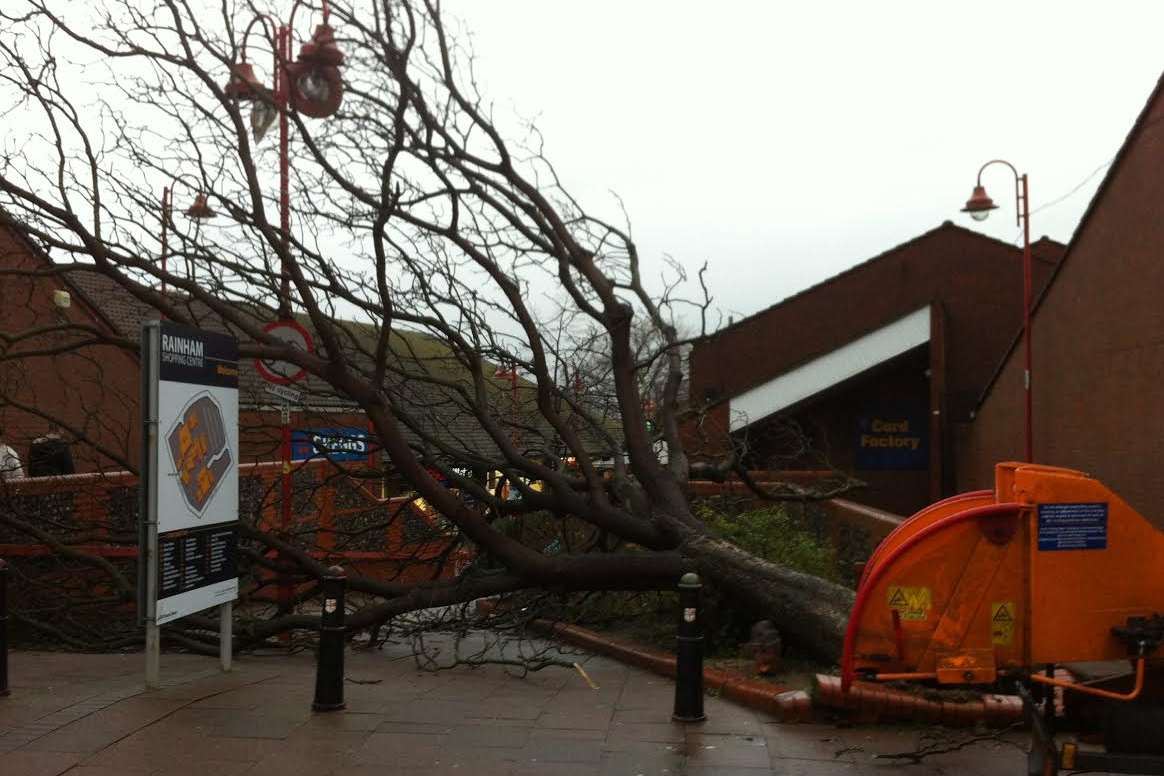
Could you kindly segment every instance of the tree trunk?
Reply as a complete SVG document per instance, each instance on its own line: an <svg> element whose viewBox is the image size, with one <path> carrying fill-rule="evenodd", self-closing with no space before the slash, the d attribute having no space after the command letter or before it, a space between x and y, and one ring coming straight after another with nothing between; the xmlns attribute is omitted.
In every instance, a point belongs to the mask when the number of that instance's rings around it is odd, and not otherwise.
<svg viewBox="0 0 1164 776"><path fill-rule="evenodd" d="M725 541L711 537L703 536L691 539L684 547L684 554L692 559L698 573L740 599L752 610L772 620L783 635L816 657L827 660L839 660L846 627L855 596L852 590L827 580L792 570L756 557Z"/></svg>

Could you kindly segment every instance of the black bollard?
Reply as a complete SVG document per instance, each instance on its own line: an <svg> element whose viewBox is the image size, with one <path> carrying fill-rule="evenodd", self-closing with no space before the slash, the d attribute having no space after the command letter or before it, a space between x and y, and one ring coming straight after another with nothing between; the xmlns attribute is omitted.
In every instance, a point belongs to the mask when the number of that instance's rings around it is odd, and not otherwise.
<svg viewBox="0 0 1164 776"><path fill-rule="evenodd" d="M703 655L704 641L702 623L699 614L702 585L697 574L689 572L683 575L679 583L680 614L677 631L677 666L673 720L679 722L700 722L706 719L703 706Z"/></svg>
<svg viewBox="0 0 1164 776"><path fill-rule="evenodd" d="M319 641L315 695L312 707L316 711L335 711L345 709L344 694L345 606L344 601L346 578L342 567L332 566L322 581L323 605Z"/></svg>
<svg viewBox="0 0 1164 776"><path fill-rule="evenodd" d="M0 560L0 698L9 695L8 671L8 598L7 594L9 569L6 561Z"/></svg>

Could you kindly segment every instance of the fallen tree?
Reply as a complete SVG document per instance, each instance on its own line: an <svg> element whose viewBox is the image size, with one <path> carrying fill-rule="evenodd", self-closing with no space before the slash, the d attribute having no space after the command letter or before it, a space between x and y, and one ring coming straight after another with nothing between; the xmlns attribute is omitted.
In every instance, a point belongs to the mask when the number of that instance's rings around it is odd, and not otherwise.
<svg viewBox="0 0 1164 776"><path fill-rule="evenodd" d="M300 109L280 114L270 90L249 79L239 63L267 61L276 31L265 21L251 27L231 2L207 13L181 0L164 0L145 11L135 0L107 0L86 10L66 1L24 0L23 9L0 11L4 94L25 133L8 135L0 170L0 222L53 255L53 266L2 270L28 277L96 271L137 302L172 320L224 329L241 338L243 356L290 361L308 371L315 385L365 415L392 470L448 521L451 532L492 565L476 564L456 577L419 583L352 581L371 601L352 617L354 626L370 628L409 611L530 588L564 591L670 589L683 572L694 570L779 626L787 638L828 659L837 655L853 594L841 586L762 560L712 535L692 511L686 487L693 473L718 479L744 469L745 448L725 435L693 465L686 428L700 412L682 398L684 321L703 334L710 301L701 277L670 263L662 280L650 280L626 218L617 224L585 210L561 185L532 126L524 143L510 142L474 85L471 54L452 36L436 0L332 2L326 16L344 53L342 103L333 116L316 121ZM99 346L135 352L136 340L63 323L4 332L4 364ZM156 192L178 178L228 220L220 229L174 218L156 207ZM259 139L274 117L290 122L292 198L286 220L276 207L275 148ZM294 538L251 527L249 537L310 578L324 569ZM320 347L312 354L288 346L263 331L263 323L292 314L307 323ZM314 622L311 617L281 611L243 633L257 639ZM841 475L831 487L757 492L766 497L807 500L839 494L852 484ZM290 68L286 87L325 99L336 84ZM550 548L522 526L557 524L570 545ZM105 452L110 460L133 466L125 449ZM163 265L159 233L175 243Z"/></svg>

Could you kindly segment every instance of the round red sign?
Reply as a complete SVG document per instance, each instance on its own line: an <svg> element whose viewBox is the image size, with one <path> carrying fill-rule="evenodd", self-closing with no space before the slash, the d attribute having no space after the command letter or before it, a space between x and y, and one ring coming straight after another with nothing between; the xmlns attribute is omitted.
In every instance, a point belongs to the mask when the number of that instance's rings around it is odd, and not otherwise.
<svg viewBox="0 0 1164 776"><path fill-rule="evenodd" d="M264 332L285 343L309 353L314 352L314 343L308 331L296 321L292 320L273 321L263 327ZM269 382L284 385L300 381L306 376L306 370L292 362L277 360L268 360L255 358L255 367L262 377Z"/></svg>

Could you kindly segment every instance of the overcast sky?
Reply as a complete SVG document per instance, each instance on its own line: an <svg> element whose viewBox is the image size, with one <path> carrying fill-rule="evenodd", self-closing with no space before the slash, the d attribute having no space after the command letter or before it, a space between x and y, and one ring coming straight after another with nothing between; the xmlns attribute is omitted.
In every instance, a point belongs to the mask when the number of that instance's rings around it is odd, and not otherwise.
<svg viewBox="0 0 1164 776"><path fill-rule="evenodd" d="M537 117L550 159L587 208L615 216L609 190L624 198L643 255L669 254L690 268L709 261L711 289L724 316L749 314L950 219L1006 240L1016 240L1012 177L996 165L983 181L1001 208L983 225L960 213L981 163L999 155L1030 175L1032 215L1032 239L1044 234L1066 242L1164 67L1164 3L1157 0L964 2L719 0L711 3L680 0L444 0L473 32L482 91L494 101L498 115ZM1085 181L1075 194L1049 205Z"/></svg>
<svg viewBox="0 0 1164 776"><path fill-rule="evenodd" d="M547 153L570 191L594 214L621 219L612 191L624 200L641 254L649 261L668 255L693 270L707 261L714 306L724 317L747 315L949 220L1017 242L1012 181L1006 169L994 166L983 181L1001 209L982 225L959 213L983 161L1003 156L1031 176L1032 235L1067 240L1164 67L1164 0L987 0L976 3L923 0L585 0L442 0L446 13L460 18L472 37L480 90L494 105L494 118L510 138L522 136L520 117L536 119ZM259 4L285 8L290 0L264 0Z"/></svg>

